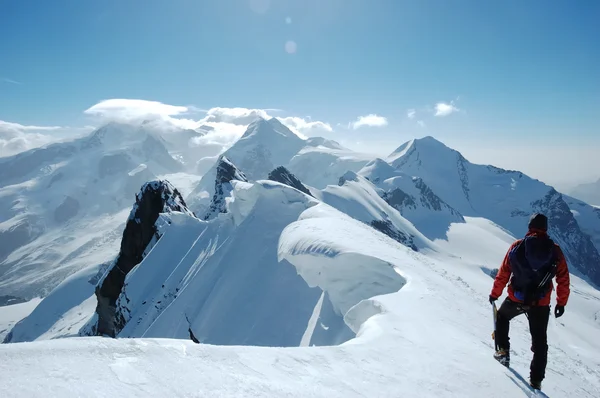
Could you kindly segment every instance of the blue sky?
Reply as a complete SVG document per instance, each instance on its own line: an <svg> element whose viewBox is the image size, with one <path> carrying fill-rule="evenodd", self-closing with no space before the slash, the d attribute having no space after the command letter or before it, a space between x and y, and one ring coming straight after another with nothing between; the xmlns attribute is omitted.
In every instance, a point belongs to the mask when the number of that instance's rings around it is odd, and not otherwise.
<svg viewBox="0 0 600 398"><path fill-rule="evenodd" d="M0 2L0 120L28 126L81 126L91 123L84 111L103 100L112 98L141 99L205 110L216 107L277 108L281 116L309 117L333 126L332 137L351 143L369 143L380 150L395 147L408 138L430 134L450 144L492 149L515 142L569 145L600 146L600 1L532 1L352 0L168 0L39 1L29 0L4 0ZM348 124L370 113L386 118L385 125L350 129ZM286 41L296 43L294 53L286 52ZM445 108L436 117L436 104L445 104Z"/></svg>

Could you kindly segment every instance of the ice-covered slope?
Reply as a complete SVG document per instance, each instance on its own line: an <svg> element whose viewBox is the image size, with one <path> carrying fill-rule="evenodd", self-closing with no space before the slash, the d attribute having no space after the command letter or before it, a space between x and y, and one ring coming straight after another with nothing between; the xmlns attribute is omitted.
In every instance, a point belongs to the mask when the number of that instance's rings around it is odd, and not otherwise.
<svg viewBox="0 0 600 398"><path fill-rule="evenodd" d="M532 212L539 211L547 215L550 221L550 234L560 244L573 268L590 278L594 282L600 285L600 255L590 236L582 231L562 195L553 188L520 172L506 170L491 166L472 164L459 153L431 137L409 141L400 147L387 159L394 168L408 175L420 177L434 193L464 216L485 217L506 229L516 236L523 236L527 229L528 218Z"/></svg>
<svg viewBox="0 0 600 398"><path fill-rule="evenodd" d="M324 189L327 185L336 184L340 176L344 175L348 171L357 172L374 157L372 155L355 152L343 147L337 142L317 137L313 137L308 139L305 147L300 150L289 162L287 168L306 184L319 189Z"/></svg>
<svg viewBox="0 0 600 398"><path fill-rule="evenodd" d="M161 175L181 171L181 164L171 157L159 135L136 126L111 123L80 139L33 150L0 160L0 271L0 291L27 299L46 294L67 276L87 265L106 261L117 244L123 226L121 212L129 207L133 196L145 182Z"/></svg>
<svg viewBox="0 0 600 398"><path fill-rule="evenodd" d="M396 209L407 219L413 223L418 230L430 239L442 238L446 236L447 231L452 223L459 222L464 222L463 216L456 210L450 206L435 194L420 177L410 176L396 169L381 159L375 159L367 164L358 174L364 177L377 186L380 196L391 206Z"/></svg>
<svg viewBox="0 0 600 398"><path fill-rule="evenodd" d="M29 301L0 306L0 342L4 340L5 336L10 332L16 323L27 317L35 308L40 302L42 298L35 298Z"/></svg>
<svg viewBox="0 0 600 398"><path fill-rule="evenodd" d="M349 307L359 294L377 294L377 283L368 283L375 277L381 281L398 280L395 291L360 301L345 313L345 324L357 333L357 337L338 346L288 348L199 345L189 341L189 330L202 329L193 315L187 314L193 328L184 320L155 318L158 325L170 324L187 340L78 338L0 346L0 373L10 382L0 384L0 395L10 397L83 396L91 392L99 396L198 396L391 397L528 397L531 393L526 384L530 355L530 339L525 317L516 318L511 326L512 370L505 369L492 358L491 313L487 297L493 280L479 268L481 263L499 263L512 237L488 221L466 218L464 223L455 223L448 233L447 250L469 256L466 260L439 252L426 255L413 251L369 227L320 203L305 207L315 200L276 183L234 183L236 190L245 190L247 200L231 205L253 210L219 217L229 218L229 229L251 220L262 199L276 214L284 191L296 218L281 231L276 247L280 267L292 267L294 276L316 290L327 290L338 309ZM600 349L596 337L600 326L593 317L600 299L599 294L577 278L573 278L573 292L564 317L550 320L548 376L542 389L550 396L572 396L591 398L600 395ZM182 254L173 274L163 267L167 247L159 250L173 232L169 248L194 247L188 232L211 224L182 215L168 230L142 264L156 255L154 267L139 266L135 271L144 282L162 278L171 289L177 279L188 282L187 289L180 289L162 312L175 317L175 305L181 312L195 307L220 325L228 308L240 314L248 292L240 292L229 284L248 276L242 264L225 262L212 268L212 274L234 269L214 285L225 306L231 299L237 303L226 308L204 307L205 297L194 297L189 290L201 283L198 273L210 276L206 262L196 262L198 248ZM225 329L228 334L254 335L254 328L261 325L269 312L258 305L255 295L244 309L259 312L258 323L247 324L242 330ZM132 295L146 294L154 300L144 306L152 315L167 290L145 282ZM294 286L288 278L269 285L270 292L277 288L284 298L266 308L292 304L284 286ZM266 270L246 258L242 261L256 272L282 272L267 265ZM205 258L219 250L221 241L204 247ZM288 331L275 328L267 332L276 339L284 339ZM485 246L472 247L464 243L485 235ZM305 326L319 325L319 318L311 316ZM252 245L255 255L261 255L263 247ZM263 296L258 286L253 294Z"/></svg>
<svg viewBox="0 0 600 398"><path fill-rule="evenodd" d="M572 189L568 193L573 197L591 204L592 205L600 206L600 178L598 181L591 183L581 184Z"/></svg>
<svg viewBox="0 0 600 398"><path fill-rule="evenodd" d="M415 250L432 247L431 242L398 212L381 198L376 191L376 187L369 181L353 172L348 171L340 180L338 185L330 185L323 190L315 192L317 198L350 216L369 225L405 245Z"/></svg>

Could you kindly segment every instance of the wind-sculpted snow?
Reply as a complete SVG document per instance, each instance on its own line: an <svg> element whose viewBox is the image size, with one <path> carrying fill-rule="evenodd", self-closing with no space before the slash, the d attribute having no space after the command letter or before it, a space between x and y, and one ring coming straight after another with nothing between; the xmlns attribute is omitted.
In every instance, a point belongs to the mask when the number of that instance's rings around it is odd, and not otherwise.
<svg viewBox="0 0 600 398"><path fill-rule="evenodd" d="M287 260L278 258L280 236L285 227L296 221L305 210L318 204L316 200L294 189L276 182L262 181L252 184L233 180L233 198L228 203L228 211L207 223L185 215L173 215L172 223L150 253L129 275L119 301L126 323L118 337L172 337L188 339L191 333L201 343L232 345L289 346L338 344L349 339L354 335L343 320L344 313L333 301L331 292L309 285ZM374 289L380 292L390 292L384 288ZM157 264L173 264L168 268ZM328 207L340 217L345 216Z"/></svg>
<svg viewBox="0 0 600 398"><path fill-rule="evenodd" d="M356 228L368 228L358 226L354 220L342 216L325 205L321 204L304 212L300 220L289 225L282 233L278 250L279 258L287 260L295 266L302 277L310 286L317 286L327 293L332 303L335 312L345 316L350 309L364 300L383 294L398 292L407 281L393 265L376 257L369 256L357 251L345 242L351 242L351 234L356 233ZM355 333L366 319L355 314L350 317L354 322L348 323Z"/></svg>

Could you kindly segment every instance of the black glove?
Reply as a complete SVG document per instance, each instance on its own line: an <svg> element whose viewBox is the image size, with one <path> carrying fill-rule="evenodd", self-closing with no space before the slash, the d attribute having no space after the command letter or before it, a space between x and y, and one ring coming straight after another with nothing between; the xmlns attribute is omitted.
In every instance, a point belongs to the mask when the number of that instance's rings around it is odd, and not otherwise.
<svg viewBox="0 0 600 398"><path fill-rule="evenodd" d="M492 304L498 299L497 297L493 297L491 294L489 297L489 301L491 305Z"/></svg>
<svg viewBox="0 0 600 398"><path fill-rule="evenodd" d="M556 305L554 313L555 313L555 317L557 318L561 317L564 313L565 309L565 307L560 305Z"/></svg>

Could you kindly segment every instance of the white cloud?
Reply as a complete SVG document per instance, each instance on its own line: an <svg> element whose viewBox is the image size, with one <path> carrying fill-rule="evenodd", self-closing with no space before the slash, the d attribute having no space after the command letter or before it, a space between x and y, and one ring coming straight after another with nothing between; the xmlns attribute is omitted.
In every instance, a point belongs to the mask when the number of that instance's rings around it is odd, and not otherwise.
<svg viewBox="0 0 600 398"><path fill-rule="evenodd" d="M206 116L203 120L203 122L222 123L227 123L246 126L259 117L266 118L270 118L266 111L261 109L252 109L236 107L237 108L228 108L216 107L210 109L206 112Z"/></svg>
<svg viewBox="0 0 600 398"><path fill-rule="evenodd" d="M416 110L414 109L409 109L407 112L407 117L410 119L414 119L416 115Z"/></svg>
<svg viewBox="0 0 600 398"><path fill-rule="evenodd" d="M442 117L447 116L455 112L459 112L461 110L454 105L454 101L452 101L449 103L440 102L435 105L435 116Z"/></svg>
<svg viewBox="0 0 600 398"><path fill-rule="evenodd" d="M42 126L28 125L24 125L17 123L8 122L0 120L0 130L6 134L9 134L6 132L16 132L14 133L29 131L49 131L62 129L64 127L56 126Z"/></svg>
<svg viewBox="0 0 600 398"><path fill-rule="evenodd" d="M0 157L10 156L26 150L43 146L52 143L74 138L81 134L89 132L92 128L87 126L82 128L75 128L55 126L46 126L26 125L10 122L0 120Z"/></svg>
<svg viewBox="0 0 600 398"><path fill-rule="evenodd" d="M152 101L132 99L111 99L102 101L83 112L90 115L113 120L130 121L136 121L159 116L166 117L183 114L188 112L188 108L184 106L179 106L169 105L156 101Z"/></svg>
<svg viewBox="0 0 600 398"><path fill-rule="evenodd" d="M95 118L98 124L113 121L124 123L138 123L151 121L155 124L159 124L166 130L175 128L190 129L197 129L201 124L198 120L180 117L183 115L187 115L204 111L192 106L181 106L165 104L161 102L135 99L109 99L99 102L83 112Z"/></svg>
<svg viewBox="0 0 600 398"><path fill-rule="evenodd" d="M178 106L166 104L160 102L131 99L109 99L100 102L86 110L85 113L99 119L103 122L112 121L131 123L150 122L156 127L166 131L174 129L202 129L203 126L209 130L204 136L193 138L192 145L221 145L225 149L232 145L238 138L242 136L249 124L260 117L267 119L272 118L272 113L281 111L277 109L255 109L239 107L214 107L207 110L203 110L191 105L187 106ZM300 136L321 131L326 132L334 131L328 123L294 116L276 118ZM194 113L204 113L202 118L192 118Z"/></svg>
<svg viewBox="0 0 600 398"><path fill-rule="evenodd" d="M424 121L420 120L418 120L417 123L420 127L424 127L426 126Z"/></svg>
<svg viewBox="0 0 600 398"><path fill-rule="evenodd" d="M318 121L311 121L311 117L305 118L291 116L287 117L278 117L276 118L289 128L297 132L305 134L309 134L312 132L317 132L321 131L328 132L332 132L333 129L329 123Z"/></svg>
<svg viewBox="0 0 600 398"><path fill-rule="evenodd" d="M385 126L389 123L386 118L375 114L370 114L366 116L360 116L355 122L351 123L352 129L356 129L360 128L364 126L377 127L381 127Z"/></svg>

